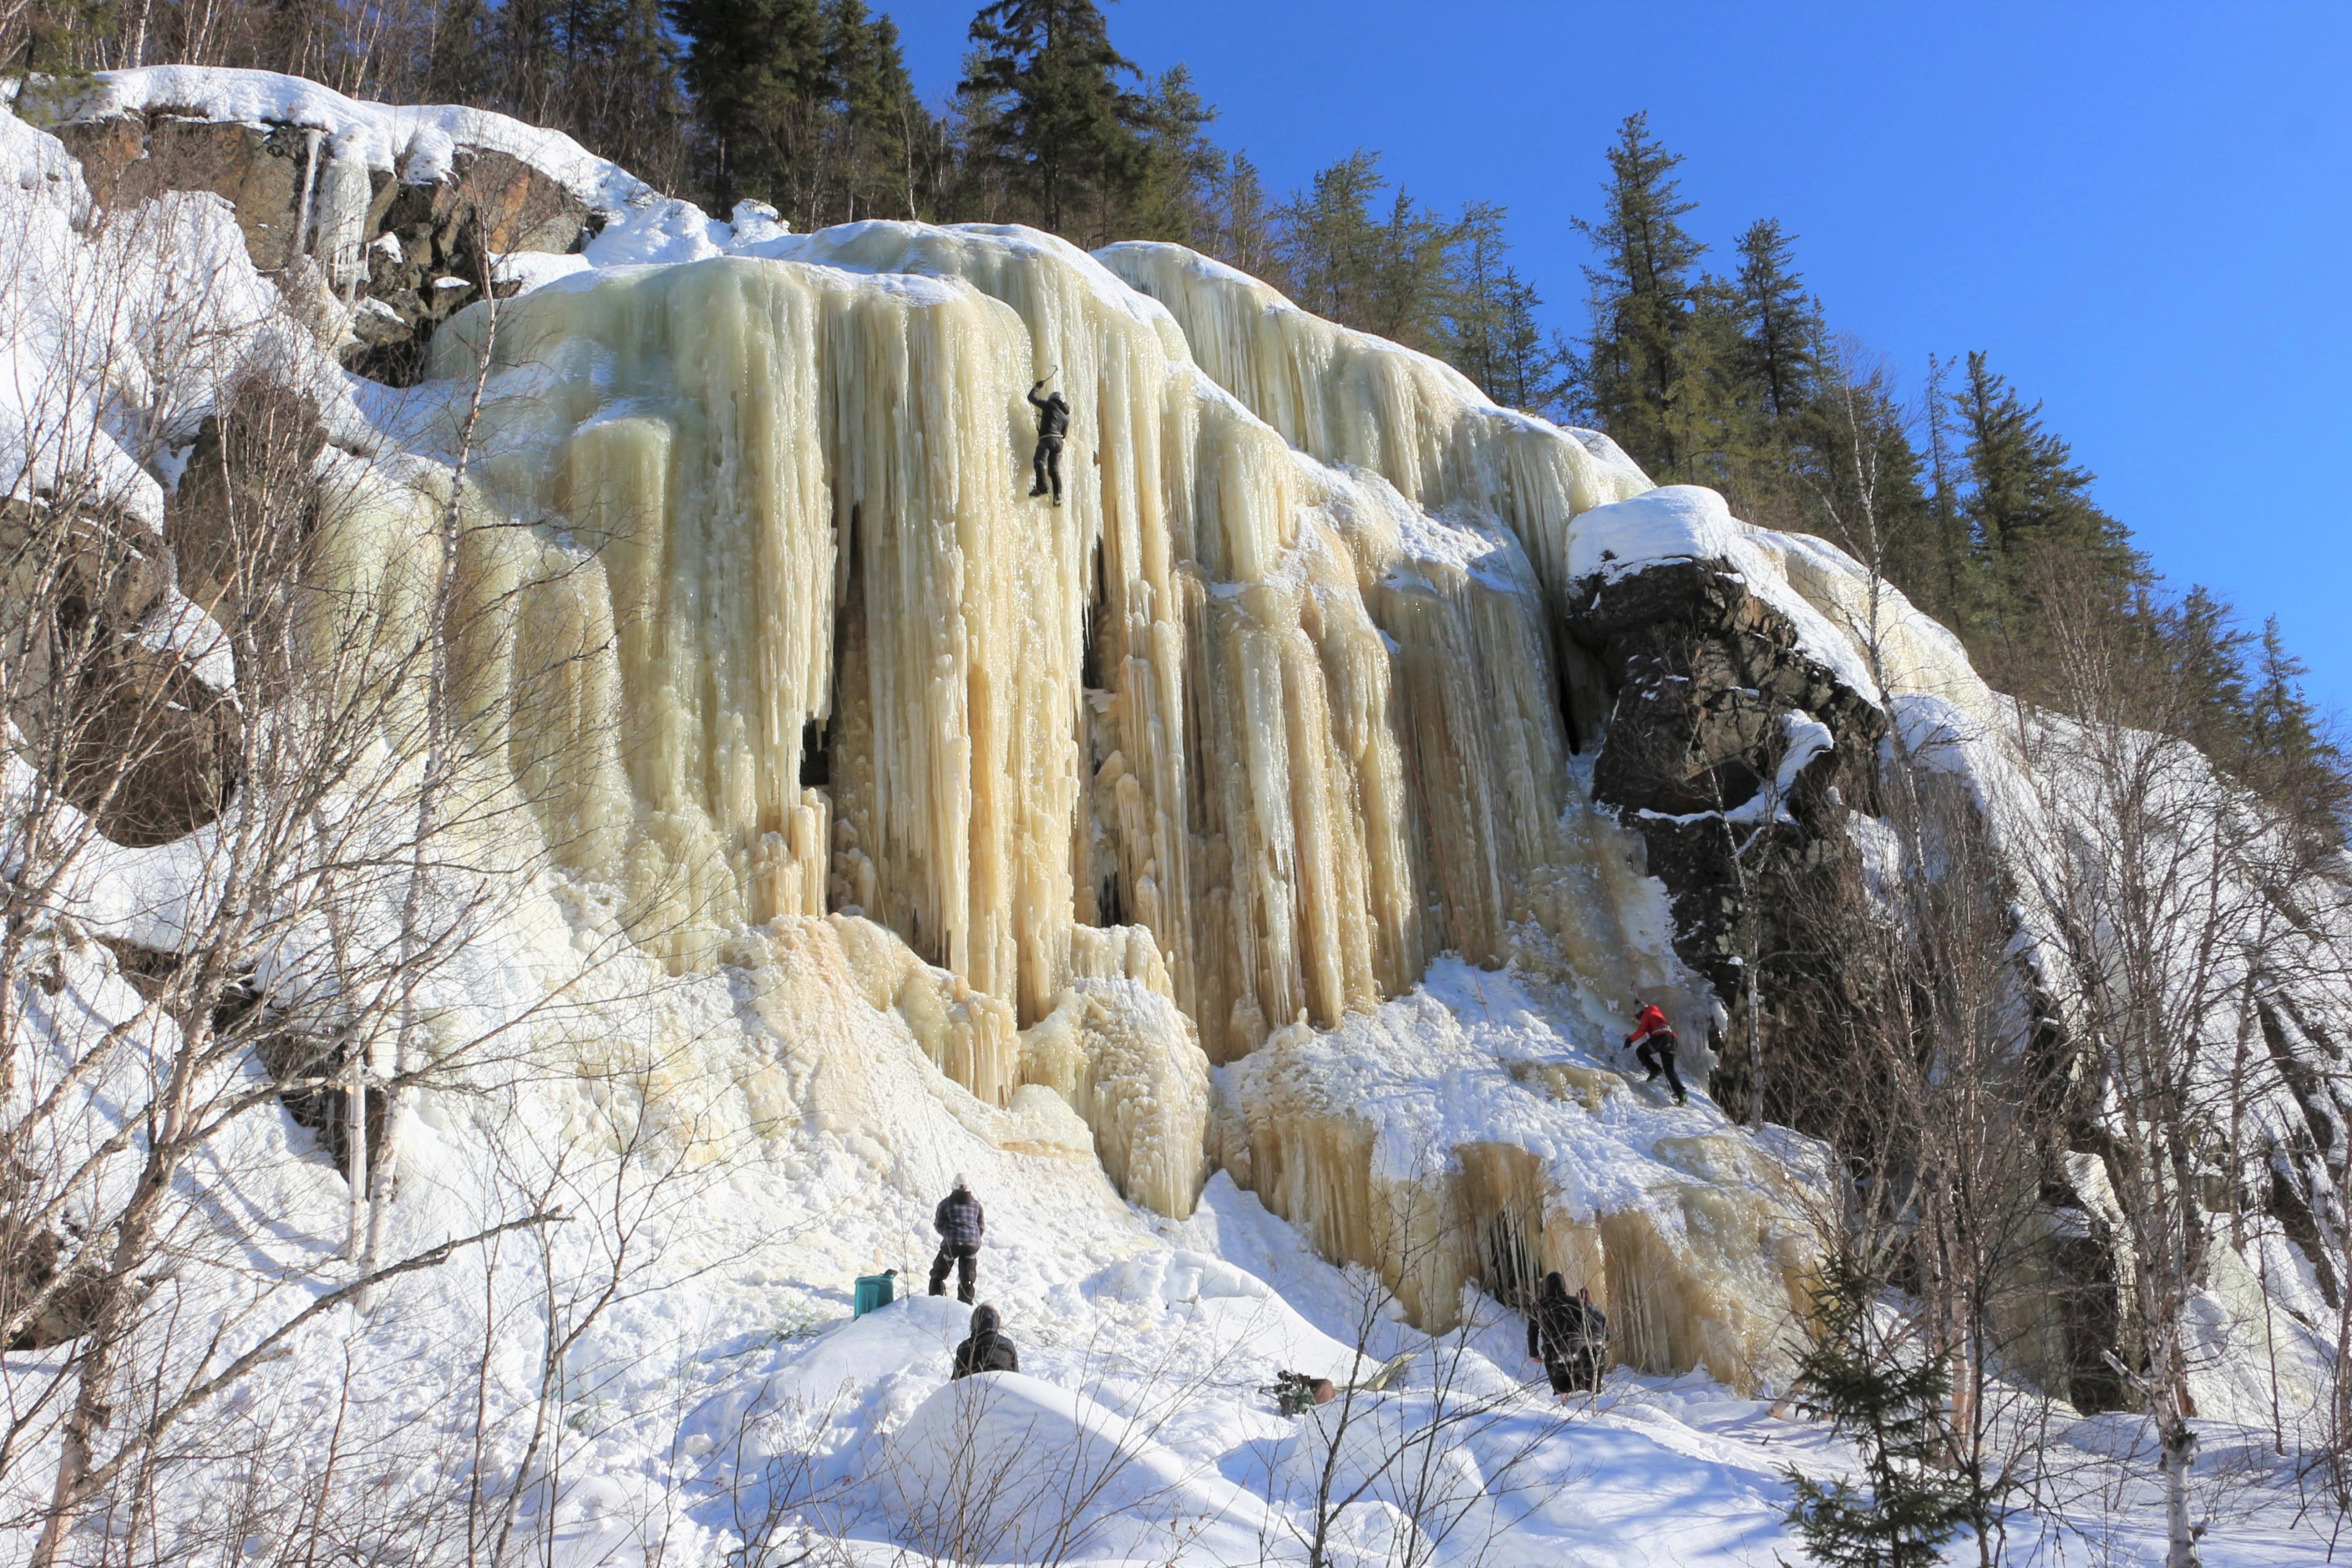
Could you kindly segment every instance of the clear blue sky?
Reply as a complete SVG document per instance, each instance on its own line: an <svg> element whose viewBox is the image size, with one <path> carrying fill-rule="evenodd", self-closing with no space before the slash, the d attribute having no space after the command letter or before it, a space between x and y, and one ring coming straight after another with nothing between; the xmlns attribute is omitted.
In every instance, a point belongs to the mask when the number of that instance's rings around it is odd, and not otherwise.
<svg viewBox="0 0 2352 1568"><path fill-rule="evenodd" d="M1397 0L1127 0L1106 6L1115 44L1149 71L1183 60L1219 114L1214 138L1249 153L1278 193L1361 145L1418 197L1443 209L1482 199L1507 205L1518 262L1559 326L1580 327L1584 247L1568 220L1593 211L1604 148L1623 114L1646 109L1654 132L1680 154L1695 230L1722 255L1747 221L1770 215L1797 235L1800 262L1836 328L1863 337L1916 384L1928 354L1984 349L2099 477L2097 493L2176 584L2204 582L2235 603L2251 626L2275 613L2326 706L2352 710L2352 0L2225 4L1698 3L1406 3ZM875 0L898 18L919 89L935 100L952 85L975 0Z"/></svg>

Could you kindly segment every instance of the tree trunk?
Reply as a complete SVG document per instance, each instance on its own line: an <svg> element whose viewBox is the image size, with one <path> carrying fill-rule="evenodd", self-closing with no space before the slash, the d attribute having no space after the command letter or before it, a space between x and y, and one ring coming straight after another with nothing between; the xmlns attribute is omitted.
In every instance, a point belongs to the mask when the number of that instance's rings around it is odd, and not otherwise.
<svg viewBox="0 0 2352 1568"><path fill-rule="evenodd" d="M2200 1568L2189 1517L2189 1475L2197 1457L2198 1440L2180 1413L2175 1393L2161 1394L2157 1424L2162 1448L2160 1468L2163 1479L2168 1542L2165 1568Z"/></svg>

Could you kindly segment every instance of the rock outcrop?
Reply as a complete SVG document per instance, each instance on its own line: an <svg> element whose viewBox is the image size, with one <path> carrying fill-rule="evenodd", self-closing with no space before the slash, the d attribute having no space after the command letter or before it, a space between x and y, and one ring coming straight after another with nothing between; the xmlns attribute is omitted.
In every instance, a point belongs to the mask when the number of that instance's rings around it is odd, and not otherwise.
<svg viewBox="0 0 2352 1568"><path fill-rule="evenodd" d="M440 323L479 297L486 281L501 289L501 258L519 253L576 252L600 227L604 216L541 168L499 147L458 145L441 155L381 167L317 124L209 119L203 105L122 109L77 100L26 104L28 114L48 110L51 131L80 162L91 199L101 211L127 210L164 191L210 191L232 205L253 266L280 279L301 314L317 313L309 296L320 289L343 309L324 331L354 371L394 385L413 383L423 370L425 344Z"/></svg>

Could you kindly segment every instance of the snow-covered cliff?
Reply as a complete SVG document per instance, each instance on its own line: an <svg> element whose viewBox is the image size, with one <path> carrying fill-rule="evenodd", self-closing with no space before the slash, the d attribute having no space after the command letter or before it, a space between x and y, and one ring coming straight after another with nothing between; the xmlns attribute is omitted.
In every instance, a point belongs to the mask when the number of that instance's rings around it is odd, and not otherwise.
<svg viewBox="0 0 2352 1568"><path fill-rule="evenodd" d="M620 1323L669 1350L762 1332L780 1300L824 1312L851 1275L924 1247L929 1201L961 1169L991 1195L1000 1305L1076 1338L1128 1331L1173 1355L1181 1305L1248 1378L1413 1343L1378 1311L1349 1325L1342 1277L1286 1252L1271 1212L1507 1385L1493 1315L1556 1268L1613 1313L1625 1366L1781 1387L1840 1174L1811 1140L1666 1102L1616 1045L1639 998L1664 1003L1703 1086L1735 974L1699 906L1720 888L1665 868L1681 842L1806 817L1847 838L1849 767L1892 732L1965 782L2021 855L2054 821L2020 732L1951 637L1829 544L1742 525L1710 491L1656 488L1605 437L1498 409L1437 362L1311 317L1262 284L1175 246L1117 245L1093 256L1030 230L872 222L798 237L753 206L719 222L531 128L468 111L385 109L252 72L125 72L39 106L67 142L6 119L0 447L9 505L108 514L107 583L155 578L118 616L210 714L268 732L273 700L207 630L266 616L216 546L237 500L238 399L264 377L298 408L309 502L286 637L335 689L382 682L376 731L321 821L448 751L454 878L493 883L404 984L398 1040L339 1047L395 1092L394 1225L417 1248L478 1228L519 1201L594 1211L597 1170L627 1166L666 1240ZM137 1120L95 1058L136 1078L202 1030L143 1005L136 980L176 963L225 890L267 776L247 767L151 838L89 833L113 801L41 804L70 844L25 994L53 1062L9 1092L88 1094L92 1146ZM1779 773L1748 802L1677 800L1624 758L1663 682L1642 671L1665 594L1717 606L1676 630L1737 644ZM268 1278L214 1262L191 1270L206 1311L246 1324L326 1278L368 1100L342 1144L295 1120L313 1081L225 1137L224 1182L288 1217ZM873 1508L936 1461L957 1416L902 1377L789 1353L768 1373L821 1404L820 1373L855 1371L840 1431L803 1435ZM2211 1297L2264 1334L2297 1399L2319 1398L2333 1277L2260 1238ZM385 897L346 917L330 891L245 956L268 1006L349 985L345 949L406 932ZM628 1412L595 1462L646 1481L659 1377L609 1323L547 1378L606 1380ZM2324 1163L2289 1158L2299 1130L2338 1122L2303 1080L2249 1107L2324 1254L2336 1221ZM1061 508L1026 496L1030 382L1051 374L1076 407ZM494 1345L516 1332L496 1298L411 1279L400 1299ZM2340 997L2264 1013L2284 1059L2325 1049ZM1236 1264L1311 1279L1313 1326ZM1100 1410L1028 1391L1082 1448ZM2064 923L2021 885L2024 951ZM2250 1412L2241 1360L2199 1387ZM671 1436L711 1448L726 1415L699 1409ZM1165 1437L1195 1470L1224 1451L1192 1430ZM320 848L297 879L369 877ZM698 1394L743 1415L735 1384L698 1370ZM615 1214L568 1268L646 1220ZM12 762L11 800L41 800L36 771ZM1270 1479L1240 1513L1295 1506ZM932 1354L866 1327L875 1354ZM509 1433L484 1463L530 1467ZM289 1421L323 1420L323 1384Z"/></svg>

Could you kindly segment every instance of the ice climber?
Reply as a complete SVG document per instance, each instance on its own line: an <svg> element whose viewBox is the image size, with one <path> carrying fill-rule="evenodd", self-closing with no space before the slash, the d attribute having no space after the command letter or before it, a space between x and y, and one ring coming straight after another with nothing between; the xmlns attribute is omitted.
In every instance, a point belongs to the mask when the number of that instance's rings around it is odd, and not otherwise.
<svg viewBox="0 0 2352 1568"><path fill-rule="evenodd" d="M1654 1004L1637 1004L1636 1028L1624 1042L1634 1048L1637 1058L1647 1070L1646 1081L1654 1081L1663 1071L1677 1105L1687 1103L1686 1091L1679 1078L1676 1057L1677 1038L1662 1010Z"/></svg>
<svg viewBox="0 0 2352 1568"><path fill-rule="evenodd" d="M942 1239L929 1274L929 1293L933 1296L943 1296L946 1279L952 1266L959 1273L958 1300L968 1306L973 1302L976 1285L977 1256L984 1232L984 1213L979 1201L970 1193L964 1176L957 1174L951 1193L936 1206L933 1226Z"/></svg>
<svg viewBox="0 0 2352 1568"><path fill-rule="evenodd" d="M1553 1393L1564 1397L1579 1391L1598 1393L1605 1363L1607 1325L1605 1313L1591 1303L1589 1289L1580 1288L1573 1298L1568 1293L1562 1274L1555 1270L1546 1275L1535 1310L1529 1316L1528 1329L1528 1354L1543 1361Z"/></svg>
<svg viewBox="0 0 2352 1568"><path fill-rule="evenodd" d="M1061 455L1070 419L1070 406L1059 390L1041 399L1037 391L1047 384L1046 379L1040 379L1027 391L1027 401L1037 408L1038 439L1033 457L1034 484L1029 495L1033 498L1046 494L1050 486L1054 507L1063 504Z"/></svg>
<svg viewBox="0 0 2352 1568"><path fill-rule="evenodd" d="M1000 1331L1000 1317L993 1305L982 1304L971 1312L970 1335L957 1345L950 1381L982 1372L1019 1372L1018 1350Z"/></svg>

